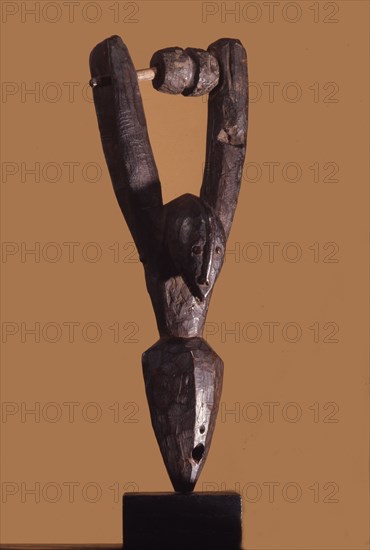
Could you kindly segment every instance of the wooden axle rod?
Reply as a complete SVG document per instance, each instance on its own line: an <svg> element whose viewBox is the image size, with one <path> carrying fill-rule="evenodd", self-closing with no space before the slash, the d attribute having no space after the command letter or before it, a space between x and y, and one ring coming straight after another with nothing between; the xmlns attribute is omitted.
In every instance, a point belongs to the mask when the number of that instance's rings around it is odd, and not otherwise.
<svg viewBox="0 0 370 550"><path fill-rule="evenodd" d="M157 68L155 67L149 67L151 68L141 69L136 71L137 76L139 81L153 81L157 73Z"/></svg>
<svg viewBox="0 0 370 550"><path fill-rule="evenodd" d="M171 47L160 50L154 53L150 62L150 67L136 71L138 81L151 81L155 89L164 93L175 94L182 94L186 96L197 96L207 94L218 84L219 78L219 67L217 59L207 51L195 48L187 48L186 50L176 47ZM111 77L102 75L91 79L89 84L93 87L111 85Z"/></svg>

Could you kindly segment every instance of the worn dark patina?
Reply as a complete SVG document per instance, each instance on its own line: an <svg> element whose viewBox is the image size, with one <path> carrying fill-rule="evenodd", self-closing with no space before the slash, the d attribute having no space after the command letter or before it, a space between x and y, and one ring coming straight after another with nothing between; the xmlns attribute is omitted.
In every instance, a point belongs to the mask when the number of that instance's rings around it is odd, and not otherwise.
<svg viewBox="0 0 370 550"><path fill-rule="evenodd" d="M146 282L156 316L160 339L144 353L142 362L147 396L154 430L169 475L176 491L189 491L193 489L207 456L213 434L222 388L223 362L202 337L203 329L214 285L223 264L226 244L238 199L246 147L248 96L246 51L237 39L221 39L210 45L207 52L195 49L186 50L193 61L189 65L193 71L190 81L184 68L176 74L180 48L174 48L177 57L171 66L171 55L166 53L165 67L158 66L156 81L152 84L167 92L199 95L203 85L205 94L213 87L209 95L206 161L200 196L185 194L164 205L162 199L160 182L149 139L136 72L127 48L118 36L112 36L96 46L89 56L94 99L104 152L117 200L135 241L145 272ZM186 81L192 83L183 92Z"/></svg>

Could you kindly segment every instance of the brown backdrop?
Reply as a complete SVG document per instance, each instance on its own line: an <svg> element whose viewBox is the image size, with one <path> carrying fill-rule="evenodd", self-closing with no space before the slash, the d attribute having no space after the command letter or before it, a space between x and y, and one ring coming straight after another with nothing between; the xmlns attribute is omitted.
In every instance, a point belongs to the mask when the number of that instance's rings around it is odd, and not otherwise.
<svg viewBox="0 0 370 550"><path fill-rule="evenodd" d="M308 2L219 2L109 1L95 2L2 2L2 81L3 140L2 149L3 245L2 345L3 349L2 460L2 542L119 542L121 538L121 494L127 490L154 491L172 490L150 424L139 357L157 338L154 317L132 240L116 203L103 156L89 87L88 55L95 44L111 34L121 34L138 69L147 66L153 51L170 45L204 47L220 37L239 37L248 51L250 74L250 121L248 151L238 209L228 245L227 261L214 292L205 336L225 362L225 379L220 414L212 449L198 485L198 490L238 489L244 497L244 545L250 549L367 549L367 331L367 273L368 31L368 3L364 1ZM141 87L151 139L167 201L187 191L199 192L205 148L206 99L163 96L145 82Z"/></svg>

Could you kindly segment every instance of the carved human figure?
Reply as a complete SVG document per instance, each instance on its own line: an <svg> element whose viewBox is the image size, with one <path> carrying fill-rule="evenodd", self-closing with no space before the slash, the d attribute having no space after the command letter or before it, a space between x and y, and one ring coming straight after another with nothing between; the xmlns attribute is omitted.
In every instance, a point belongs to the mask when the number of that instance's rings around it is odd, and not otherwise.
<svg viewBox="0 0 370 550"><path fill-rule="evenodd" d="M145 117L135 69L126 46L118 36L112 36L96 46L90 56L91 76L102 83L92 89L104 152L117 200L135 241L145 272L146 285L152 301L160 337L158 341L144 353L142 361L146 390L153 426L165 464L175 490L188 491L193 489L207 456L215 424L222 387L223 362L202 337L204 325L214 285L223 264L226 246L238 198L245 155L248 112L248 82L246 52L239 40L221 39L210 45L208 50L218 61L220 72L219 84L209 93L206 162L200 196L185 194L164 205L159 178L148 135Z"/></svg>

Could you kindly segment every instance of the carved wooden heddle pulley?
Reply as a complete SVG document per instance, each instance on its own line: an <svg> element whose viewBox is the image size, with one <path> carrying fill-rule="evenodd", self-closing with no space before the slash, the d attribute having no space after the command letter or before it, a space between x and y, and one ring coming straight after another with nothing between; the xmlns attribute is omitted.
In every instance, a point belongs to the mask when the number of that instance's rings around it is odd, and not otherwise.
<svg viewBox="0 0 370 550"><path fill-rule="evenodd" d="M153 426L166 468L175 490L184 492L193 490L209 452L221 395L223 374L223 362L202 337L204 325L214 285L223 265L225 249L238 199L245 156L248 113L248 77L246 52L240 41L235 39L220 39L209 46L207 51L195 48L168 48L154 53L148 70L136 71L127 48L120 37L112 36L97 45L90 54L91 84L102 143L116 198L131 232L144 267L146 283L157 321L159 340L143 354L142 361L146 392ZM151 80L157 91L194 97L208 92L208 119L205 169L199 196L184 194L166 204L162 202L161 186L149 139L138 80Z"/></svg>

